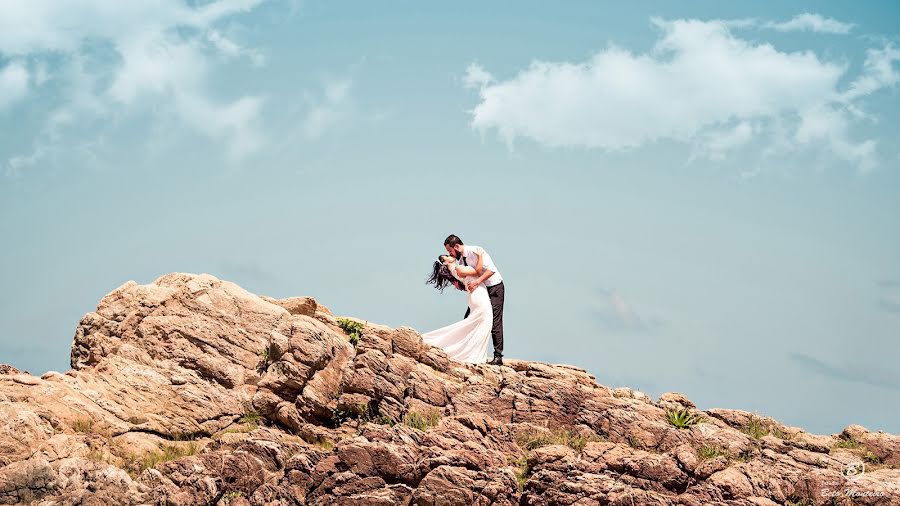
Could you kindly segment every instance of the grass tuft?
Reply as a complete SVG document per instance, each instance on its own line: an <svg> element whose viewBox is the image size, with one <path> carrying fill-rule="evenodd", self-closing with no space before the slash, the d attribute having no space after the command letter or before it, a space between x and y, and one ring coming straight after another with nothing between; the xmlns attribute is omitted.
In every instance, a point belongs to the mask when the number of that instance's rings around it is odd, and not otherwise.
<svg viewBox="0 0 900 506"><path fill-rule="evenodd" d="M589 433L577 431L571 428L562 427L558 427L549 432L533 429L527 429L519 432L516 436L516 442L523 449L528 451L545 446L557 444L571 447L577 454L581 454L584 448L588 442L606 441L604 437Z"/></svg>
<svg viewBox="0 0 900 506"><path fill-rule="evenodd" d="M88 434L93 432L93 420L90 418L80 418L72 421L72 429L76 432Z"/></svg>
<svg viewBox="0 0 900 506"><path fill-rule="evenodd" d="M882 459L870 451L867 451L863 457L863 459L866 463L873 464L880 464Z"/></svg>
<svg viewBox="0 0 900 506"><path fill-rule="evenodd" d="M140 456L133 454L125 458L125 469L134 479L144 471L148 469L154 468L163 463L185 457L196 455L201 449L201 445L193 441L188 441L184 444L178 445L163 445L159 449Z"/></svg>
<svg viewBox="0 0 900 506"><path fill-rule="evenodd" d="M242 416L239 420L239 423L245 424L249 424L259 426L262 420L262 416L256 411L251 409L246 412Z"/></svg>
<svg viewBox="0 0 900 506"><path fill-rule="evenodd" d="M841 437L841 439L832 445L833 449L841 448L846 449L856 449L861 447L863 445L858 441L849 437Z"/></svg>
<svg viewBox="0 0 900 506"><path fill-rule="evenodd" d="M524 486L531 474L531 470L528 465L527 459L527 455L522 455L515 460L514 463L518 468L516 475L517 485L518 490L521 494L524 490Z"/></svg>
<svg viewBox="0 0 900 506"><path fill-rule="evenodd" d="M404 424L413 428L424 431L430 427L437 426L441 417L440 411L436 409L429 409L423 412L421 412L412 410L405 413L403 419Z"/></svg>
<svg viewBox="0 0 900 506"><path fill-rule="evenodd" d="M668 408L665 413L668 423L673 426L680 429L688 428L702 421L703 417L699 413L691 412L688 408L682 407L676 408Z"/></svg>
<svg viewBox="0 0 900 506"><path fill-rule="evenodd" d="M758 417L752 414L745 425L741 429L742 432L754 439L760 439L769 434L769 427Z"/></svg>
<svg viewBox="0 0 900 506"><path fill-rule="evenodd" d="M722 457L729 458L730 455L725 449L718 445L707 444L702 446L698 449L698 457L702 460L706 460L713 459L718 457Z"/></svg>

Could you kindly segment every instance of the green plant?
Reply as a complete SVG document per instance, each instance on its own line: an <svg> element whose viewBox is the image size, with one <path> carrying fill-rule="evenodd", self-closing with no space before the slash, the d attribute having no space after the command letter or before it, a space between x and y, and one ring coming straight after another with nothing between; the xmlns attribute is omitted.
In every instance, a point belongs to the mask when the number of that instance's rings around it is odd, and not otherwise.
<svg viewBox="0 0 900 506"><path fill-rule="evenodd" d="M258 353L260 360L257 366L257 371L261 373L265 371L269 364L271 356L270 353L270 345L266 345L265 347L261 349Z"/></svg>
<svg viewBox="0 0 900 506"><path fill-rule="evenodd" d="M325 439L321 437L318 437L311 443L319 447L329 451L333 448L334 444L331 440Z"/></svg>
<svg viewBox="0 0 900 506"><path fill-rule="evenodd" d="M630 447L637 449L642 449L643 446L641 442L637 437L632 434L629 434L626 439Z"/></svg>
<svg viewBox="0 0 900 506"><path fill-rule="evenodd" d="M719 457L724 457L728 458L729 456L728 452L725 449L718 445L707 444L702 446L698 450L698 455L700 459L705 460L711 459Z"/></svg>
<svg viewBox="0 0 900 506"><path fill-rule="evenodd" d="M785 440L791 440L795 438L795 434L786 432L780 427L774 427L772 430L773 435L780 439Z"/></svg>
<svg viewBox="0 0 900 506"><path fill-rule="evenodd" d="M514 463L518 468L516 475L518 490L520 493L524 491L524 486L531 474L531 470L529 467L527 459L527 455L522 455L515 460Z"/></svg>
<svg viewBox="0 0 900 506"><path fill-rule="evenodd" d="M867 451L863 457L863 458L867 463L874 464L879 464L881 461L880 457L879 457L870 451Z"/></svg>
<svg viewBox="0 0 900 506"><path fill-rule="evenodd" d="M692 412L688 408L682 407L675 408L670 408L666 409L666 418L668 423L679 429L688 428L702 421L702 415Z"/></svg>
<svg viewBox="0 0 900 506"><path fill-rule="evenodd" d="M89 418L80 418L72 421L72 429L77 432L84 433L91 433L93 428L93 420Z"/></svg>
<svg viewBox="0 0 900 506"><path fill-rule="evenodd" d="M832 445L832 449L842 448L847 449L855 449L860 447L862 444L851 437L842 437Z"/></svg>
<svg viewBox="0 0 900 506"><path fill-rule="evenodd" d="M752 414L745 425L741 429L742 432L754 439L760 439L769 434L769 428L760 418Z"/></svg>
<svg viewBox="0 0 900 506"><path fill-rule="evenodd" d="M733 457L734 460L742 462L749 462L753 457L753 453L751 449L747 449L742 451Z"/></svg>
<svg viewBox="0 0 900 506"><path fill-rule="evenodd" d="M367 322L366 323L362 323L346 318L337 318L338 326L350 337L350 341L353 346L357 346L363 330Z"/></svg>
<svg viewBox="0 0 900 506"><path fill-rule="evenodd" d="M590 433L580 432L582 433L571 433L566 444L575 450L576 454L580 455L588 442L599 442L607 440L603 436Z"/></svg>
<svg viewBox="0 0 900 506"><path fill-rule="evenodd" d="M244 413L239 420L239 423L255 425L259 425L262 418L260 414L256 411L251 409Z"/></svg>
<svg viewBox="0 0 900 506"><path fill-rule="evenodd" d="M551 431L547 431L531 429L522 430L516 434L516 442L523 449L528 451L545 446L557 444L569 446L578 454L582 452L587 443L593 441L604 441L605 437L596 435L592 433L576 431L570 428L562 427L557 427Z"/></svg>
<svg viewBox="0 0 900 506"><path fill-rule="evenodd" d="M222 501L229 504L233 500L240 497L244 497L244 493L241 491L231 491L226 493L222 497Z"/></svg>
<svg viewBox="0 0 900 506"><path fill-rule="evenodd" d="M424 431L433 426L436 426L439 422L441 415L440 411L435 409L431 409L424 412L410 411L404 414L403 423L408 426Z"/></svg>

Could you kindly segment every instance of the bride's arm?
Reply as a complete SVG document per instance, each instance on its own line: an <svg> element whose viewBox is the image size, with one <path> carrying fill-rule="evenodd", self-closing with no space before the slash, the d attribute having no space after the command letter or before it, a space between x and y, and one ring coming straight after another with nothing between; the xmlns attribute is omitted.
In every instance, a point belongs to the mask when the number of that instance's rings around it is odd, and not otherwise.
<svg viewBox="0 0 900 506"><path fill-rule="evenodd" d="M454 271L459 278L464 278L468 276L472 276L478 274L475 268L469 266L461 265L453 260L448 258L448 260L446 263L447 266L453 273Z"/></svg>
<svg viewBox="0 0 900 506"><path fill-rule="evenodd" d="M457 264L455 268L457 275L462 278L462 277L473 276L477 274L475 268L469 266L459 265Z"/></svg>

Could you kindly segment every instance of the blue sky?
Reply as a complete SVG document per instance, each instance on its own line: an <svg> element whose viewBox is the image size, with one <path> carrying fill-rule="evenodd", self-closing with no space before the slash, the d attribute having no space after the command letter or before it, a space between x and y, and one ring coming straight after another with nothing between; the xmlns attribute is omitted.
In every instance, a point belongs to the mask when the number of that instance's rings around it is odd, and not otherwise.
<svg viewBox="0 0 900 506"><path fill-rule="evenodd" d="M78 320L106 294L129 279L145 284L168 272L207 272L269 297L311 295L340 314L429 331L463 316L465 294L436 292L422 282L447 233L490 251L506 280L506 357L584 366L605 385L635 387L652 395L681 390L701 407L747 408L820 433L837 432L851 422L900 434L900 198L900 144L898 8L895 3L708 2L628 4L610 2L376 3L221 0L214 2L28 1L5 1L0 8L0 275L0 360L35 373L68 369L69 346Z"/></svg>

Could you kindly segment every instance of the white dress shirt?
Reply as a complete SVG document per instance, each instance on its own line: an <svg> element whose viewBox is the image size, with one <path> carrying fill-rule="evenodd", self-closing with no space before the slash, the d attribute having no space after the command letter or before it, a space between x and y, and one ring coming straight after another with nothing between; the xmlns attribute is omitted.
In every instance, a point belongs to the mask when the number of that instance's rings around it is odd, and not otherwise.
<svg viewBox="0 0 900 506"><path fill-rule="evenodd" d="M465 265L476 268L478 260L478 253L482 254L483 269L492 271L493 273L488 279L484 281L486 287L494 286L502 282L502 277L490 256L484 249L479 246L473 245L463 245L463 258L465 258Z"/></svg>

